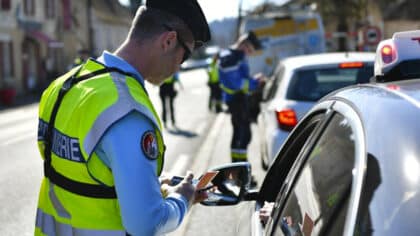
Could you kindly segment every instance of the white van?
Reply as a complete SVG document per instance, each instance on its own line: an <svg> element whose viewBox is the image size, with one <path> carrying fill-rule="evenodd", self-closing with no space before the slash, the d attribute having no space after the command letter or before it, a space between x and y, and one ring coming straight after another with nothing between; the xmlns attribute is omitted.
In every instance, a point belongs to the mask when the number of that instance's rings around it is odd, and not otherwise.
<svg viewBox="0 0 420 236"><path fill-rule="evenodd" d="M241 28L242 33L252 30L262 42L264 49L253 56L249 57L250 70L251 74L262 72L266 75L271 75L275 66L279 60L291 56L310 54L317 53L321 53L326 51L324 30L321 18L318 13L308 10L301 11L268 13L256 16L248 16L242 21Z"/></svg>

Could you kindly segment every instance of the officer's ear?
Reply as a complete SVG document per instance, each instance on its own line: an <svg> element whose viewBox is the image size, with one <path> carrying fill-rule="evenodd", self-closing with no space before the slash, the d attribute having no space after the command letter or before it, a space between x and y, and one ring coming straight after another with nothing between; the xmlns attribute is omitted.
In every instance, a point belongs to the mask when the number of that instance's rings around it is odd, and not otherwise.
<svg viewBox="0 0 420 236"><path fill-rule="evenodd" d="M161 38L161 46L164 51L172 50L177 44L177 32L175 31L168 31L164 33Z"/></svg>

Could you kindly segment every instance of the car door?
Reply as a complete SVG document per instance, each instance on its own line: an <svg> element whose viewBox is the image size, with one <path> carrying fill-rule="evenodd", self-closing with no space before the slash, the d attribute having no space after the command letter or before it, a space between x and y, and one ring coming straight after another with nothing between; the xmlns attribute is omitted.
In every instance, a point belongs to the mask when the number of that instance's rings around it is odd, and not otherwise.
<svg viewBox="0 0 420 236"><path fill-rule="evenodd" d="M272 110L268 109L270 102L274 99L281 82L283 79L285 72L285 67L280 63L277 68L274 74L264 87L263 94L263 99L260 105L261 110L260 114L258 118L258 127L260 137L263 137L260 139L261 143L261 159L263 168L265 169L269 166L268 151L268 146L271 145L271 136L269 130L273 130L277 125L274 121L275 114Z"/></svg>
<svg viewBox="0 0 420 236"><path fill-rule="evenodd" d="M275 201L280 189L284 182L294 163L305 145L311 138L314 134L318 132L320 126L324 121L328 114L328 108L333 103L324 103L319 106L317 110L311 113L292 131L281 150L280 150L272 164L268 170L259 192L259 196L255 205L254 212L251 218L251 235L255 236L264 234L263 226L259 220L258 215L259 210L265 201L270 202Z"/></svg>
<svg viewBox="0 0 420 236"><path fill-rule="evenodd" d="M290 147L291 149L296 148L300 150L276 198L272 216L265 229L265 235L284 235L349 235L353 233L363 178L364 171L363 167L366 160L363 127L356 111L353 111L351 107L343 102L335 102L331 109L325 112L325 117L310 134L302 146Z"/></svg>

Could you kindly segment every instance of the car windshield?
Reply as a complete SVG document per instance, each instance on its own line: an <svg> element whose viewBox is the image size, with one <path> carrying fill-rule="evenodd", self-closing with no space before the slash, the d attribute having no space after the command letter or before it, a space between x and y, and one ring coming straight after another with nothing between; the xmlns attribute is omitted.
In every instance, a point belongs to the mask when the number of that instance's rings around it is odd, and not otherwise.
<svg viewBox="0 0 420 236"><path fill-rule="evenodd" d="M366 65L359 68L339 68L336 66L329 68L306 69L302 70L297 70L294 74L290 82L287 94L287 99L302 101L316 101L331 92L340 88L351 85L361 83L367 83L373 75L373 65Z"/></svg>

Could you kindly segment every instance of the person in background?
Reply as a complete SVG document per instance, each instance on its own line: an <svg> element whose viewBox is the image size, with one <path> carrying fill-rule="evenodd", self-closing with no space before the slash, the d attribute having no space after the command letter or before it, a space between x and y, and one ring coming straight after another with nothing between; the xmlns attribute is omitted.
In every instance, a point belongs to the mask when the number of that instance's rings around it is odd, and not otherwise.
<svg viewBox="0 0 420 236"><path fill-rule="evenodd" d="M207 71L208 77L208 84L210 88L210 93L208 106L210 111L214 110L217 113L222 111L222 92L219 85L219 73L217 65L219 56L219 53L216 53L212 58L212 60L209 66Z"/></svg>
<svg viewBox="0 0 420 236"><path fill-rule="evenodd" d="M231 121L233 128L233 134L231 142L231 158L232 162L247 161L247 148L251 140L251 120L249 99L251 93L264 83L262 75L255 78L251 77L247 60L247 56L251 55L262 48L260 42L254 33L250 31L239 38L235 44L228 49L221 51L218 65L219 71L220 86L222 90L223 101L227 104L229 113L231 114Z"/></svg>
<svg viewBox="0 0 420 236"><path fill-rule="evenodd" d="M86 49L82 49L78 50L78 57L75 58L73 63L73 67L79 66L80 65L86 62L89 57L89 55L90 55L88 50Z"/></svg>
<svg viewBox="0 0 420 236"><path fill-rule="evenodd" d="M187 59L195 48L210 40L210 32L205 16L196 0L147 0L145 6L139 6L125 41L113 52L104 51L99 58L89 58L86 62L53 81L43 94L39 106L38 147L44 163L44 176L39 194L35 225L35 235L161 235L175 230L181 223L193 204L202 201L207 197L207 193L198 191L192 183L194 176L192 172L187 172L186 176L178 185L162 187L168 182L168 178L159 179L163 168L165 144L162 135L161 123L145 88L145 80L154 85L159 85L167 78L179 70L180 64Z"/></svg>
<svg viewBox="0 0 420 236"><path fill-rule="evenodd" d="M160 85L159 90L159 94L162 104L162 119L165 127L167 127L167 120L168 113L167 111L169 110L171 122L173 127L176 128L175 116L174 105L174 98L176 97L177 93L175 86L176 83L179 83L181 90L183 87L181 82L179 79L179 74L177 71L175 74L168 78Z"/></svg>

